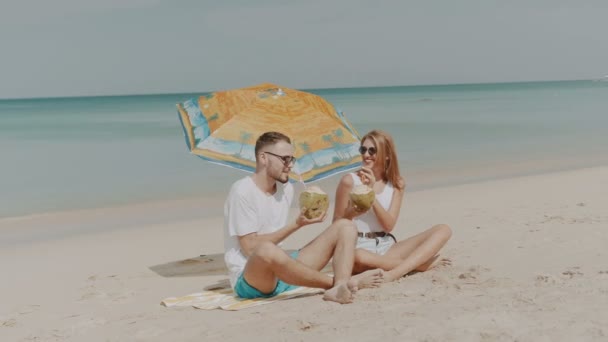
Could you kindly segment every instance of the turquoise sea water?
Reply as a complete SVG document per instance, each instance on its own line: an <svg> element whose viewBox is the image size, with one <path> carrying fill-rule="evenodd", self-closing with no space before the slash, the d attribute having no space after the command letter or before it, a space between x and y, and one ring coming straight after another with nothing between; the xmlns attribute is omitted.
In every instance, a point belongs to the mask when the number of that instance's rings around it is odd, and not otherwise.
<svg viewBox="0 0 608 342"><path fill-rule="evenodd" d="M400 162L411 190L443 185L554 170L608 164L608 82L566 81L554 82L332 89L309 90L324 97L341 109L361 134L373 128L384 129L392 133L398 146ZM17 216L44 212L119 205L136 202L202 196L224 197L231 182L242 176L242 172L206 163L187 152L174 105L199 94L156 95L0 100L0 217Z"/></svg>

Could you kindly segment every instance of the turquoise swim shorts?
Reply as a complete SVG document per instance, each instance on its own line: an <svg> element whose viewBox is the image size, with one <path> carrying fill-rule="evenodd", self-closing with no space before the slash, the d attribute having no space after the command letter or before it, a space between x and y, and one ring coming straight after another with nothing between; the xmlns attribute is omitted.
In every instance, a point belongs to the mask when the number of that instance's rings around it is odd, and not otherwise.
<svg viewBox="0 0 608 342"><path fill-rule="evenodd" d="M248 299L259 298L267 298L276 296L281 293L297 288L299 286L291 285L286 283L279 279L274 290L270 293L265 294L248 284L244 277L242 273L237 280L234 289L235 292L239 297ZM299 251L293 251L290 255L293 259L297 259Z"/></svg>

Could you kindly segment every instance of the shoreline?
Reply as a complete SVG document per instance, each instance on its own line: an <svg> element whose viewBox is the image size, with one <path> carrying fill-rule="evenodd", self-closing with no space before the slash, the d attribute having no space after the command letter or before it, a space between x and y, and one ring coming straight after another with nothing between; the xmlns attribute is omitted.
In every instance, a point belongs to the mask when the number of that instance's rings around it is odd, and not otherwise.
<svg viewBox="0 0 608 342"><path fill-rule="evenodd" d="M5 217L0 217L0 247L23 243L29 243L75 236L116 231L150 225L178 223L210 219L223 221L223 208L224 198L198 196L188 198L157 201L137 202L123 205L49 212L21 216ZM536 173L530 173L502 178L501 176L461 183L441 185L406 191L406 198L410 195L432 191L449 191L453 188L480 185L488 183L509 181L534 177L542 177L593 170L608 169L608 164L590 167L578 168ZM331 213L336 184L333 178L323 187L330 195L330 215Z"/></svg>
<svg viewBox="0 0 608 342"><path fill-rule="evenodd" d="M601 159L599 155L592 155L539 161L535 159L519 160L506 160L501 163L480 161L455 166L451 165L443 168L432 166L424 168L418 168L411 172L405 172L408 186L407 192L410 193L454 186L515 178L548 174L608 166L608 158ZM52 217L59 215L74 215L91 213L101 211L126 211L130 208L136 210L142 207L165 207L174 208L183 205L192 205L192 202L200 202L200 210L207 204L212 204L212 199L218 200L216 196L221 194L227 196L230 183L223 192L216 190L209 194L203 195L190 195L163 200L155 199L141 200L96 206L36 212L24 214L5 216L0 216L0 231L13 222L33 220L37 218ZM330 200L333 196L341 173L312 184L329 190ZM486 169L493 169L489 174L483 174ZM248 174L243 172L239 174L243 177ZM235 177L234 181L240 179ZM219 215L223 215L221 211Z"/></svg>

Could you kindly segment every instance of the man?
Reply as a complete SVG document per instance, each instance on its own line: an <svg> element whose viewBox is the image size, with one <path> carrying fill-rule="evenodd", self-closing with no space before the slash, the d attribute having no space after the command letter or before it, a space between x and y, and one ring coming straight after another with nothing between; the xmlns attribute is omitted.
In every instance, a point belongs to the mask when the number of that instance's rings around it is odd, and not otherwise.
<svg viewBox="0 0 608 342"><path fill-rule="evenodd" d="M272 297L298 286L303 286L326 289L323 299L344 304L352 302L354 293L361 287L376 287L382 280L382 270L373 270L351 277L357 233L356 227L350 219L337 220L316 238L300 250L289 255L277 245L303 226L324 221L325 213L316 219L307 219L302 213L293 221L288 221L288 212L295 198L294 186L288 182L288 175L295 161L293 156L294 150L289 137L277 132L266 132L257 139L255 148L256 170L252 176L248 176L234 183L225 204L224 211L225 220L224 229L225 261L230 273L230 282L237 295L244 298ZM334 278L319 271L333 258Z"/></svg>

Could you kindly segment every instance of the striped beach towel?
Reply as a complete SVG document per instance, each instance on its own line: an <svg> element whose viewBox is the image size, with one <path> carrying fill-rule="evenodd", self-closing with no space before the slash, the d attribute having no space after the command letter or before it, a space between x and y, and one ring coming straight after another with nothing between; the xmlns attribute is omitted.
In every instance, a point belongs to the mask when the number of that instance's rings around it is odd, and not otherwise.
<svg viewBox="0 0 608 342"><path fill-rule="evenodd" d="M321 289L304 287L300 287L284 292L274 297L268 298L244 299L236 296L234 292L231 288L223 288L203 291L180 297L172 297L164 299L160 304L166 307L185 306L191 306L195 308L207 310L218 309L233 311L240 310L246 308L272 303L281 300L292 298L316 295L323 292Z"/></svg>

